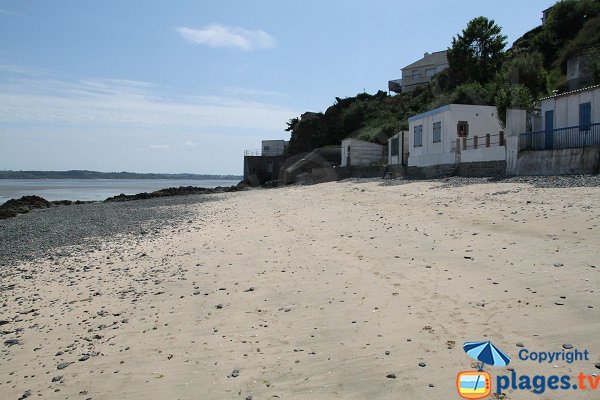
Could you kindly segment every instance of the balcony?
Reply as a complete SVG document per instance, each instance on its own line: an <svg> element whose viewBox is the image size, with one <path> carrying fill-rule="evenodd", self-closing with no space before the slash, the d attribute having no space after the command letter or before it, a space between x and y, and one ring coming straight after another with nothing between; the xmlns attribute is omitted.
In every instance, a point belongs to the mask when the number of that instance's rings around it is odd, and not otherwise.
<svg viewBox="0 0 600 400"><path fill-rule="evenodd" d="M392 92L399 93L403 92L402 91L402 79L395 79L397 80L392 80L388 81L388 90Z"/></svg>

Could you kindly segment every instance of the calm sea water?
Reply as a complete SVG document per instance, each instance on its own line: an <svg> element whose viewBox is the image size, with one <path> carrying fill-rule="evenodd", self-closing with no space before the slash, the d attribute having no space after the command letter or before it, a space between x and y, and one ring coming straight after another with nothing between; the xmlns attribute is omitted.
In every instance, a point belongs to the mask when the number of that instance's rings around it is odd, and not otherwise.
<svg viewBox="0 0 600 400"><path fill-rule="evenodd" d="M28 195L36 195L49 200L69 200L96 201L120 194L135 194L143 192L150 192L168 187L191 186L210 188L221 186L231 186L237 184L239 180L179 180L111 179L84 180L74 179L0 179L0 205L12 198L18 198Z"/></svg>

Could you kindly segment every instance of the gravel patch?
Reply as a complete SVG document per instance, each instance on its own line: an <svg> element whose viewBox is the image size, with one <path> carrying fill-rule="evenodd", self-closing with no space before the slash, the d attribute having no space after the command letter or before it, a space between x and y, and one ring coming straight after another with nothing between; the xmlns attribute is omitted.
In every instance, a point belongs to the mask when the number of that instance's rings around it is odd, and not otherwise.
<svg viewBox="0 0 600 400"><path fill-rule="evenodd" d="M436 183L440 183L439 188L450 188L466 186L476 184L503 183L514 183L529 184L537 188L559 188L582 187L600 187L600 175L569 175L567 176L530 176L508 177L483 177L479 178L459 177L454 177L422 180L402 179L404 178L383 180L384 179L374 179L370 180L362 179L359 181L381 181L381 186L390 186L401 185L420 181Z"/></svg>
<svg viewBox="0 0 600 400"><path fill-rule="evenodd" d="M0 221L0 267L44 257L52 257L63 256L94 247L98 248L103 241L123 234L148 235L157 233L159 229L167 228L189 220L194 213L194 208L185 206L218 200L219 195L186 195L125 202L97 203L63 206L34 210L29 213Z"/></svg>

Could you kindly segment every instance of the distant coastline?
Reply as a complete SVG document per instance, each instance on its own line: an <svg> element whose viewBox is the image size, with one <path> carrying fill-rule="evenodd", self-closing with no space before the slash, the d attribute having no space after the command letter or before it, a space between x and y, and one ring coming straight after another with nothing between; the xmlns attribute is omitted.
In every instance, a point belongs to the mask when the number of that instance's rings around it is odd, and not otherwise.
<svg viewBox="0 0 600 400"><path fill-rule="evenodd" d="M6 171L0 171L0 179L147 179L196 180L240 180L244 177L235 175L221 175L191 174L186 173L176 174L146 173L120 172L103 172L83 170L55 171L15 171L10 170Z"/></svg>

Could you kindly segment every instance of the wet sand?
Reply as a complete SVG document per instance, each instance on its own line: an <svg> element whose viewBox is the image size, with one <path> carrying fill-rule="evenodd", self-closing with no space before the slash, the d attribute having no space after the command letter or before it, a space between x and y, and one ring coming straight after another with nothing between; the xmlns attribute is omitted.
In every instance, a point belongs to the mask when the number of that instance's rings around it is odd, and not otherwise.
<svg viewBox="0 0 600 400"><path fill-rule="evenodd" d="M221 201L185 205L191 212L185 220L156 234L107 240L100 245L59 257L20 264L2 273L1 290L0 394L3 399L16 399L29 393L31 398L70 399L319 399L456 399L456 373L476 367L461 349L465 341L490 340L509 355L518 375L600 373L594 364L600 362L600 256L600 188L535 188L527 184L501 183L441 188L439 181L382 186L377 182L343 182L218 195ZM589 352L591 360L542 364L517 359L518 350L561 351L564 343ZM591 391L547 391L543 396L519 390L506 392L509 399L558 398L590 399ZM505 367L486 367L492 375L510 374Z"/></svg>

